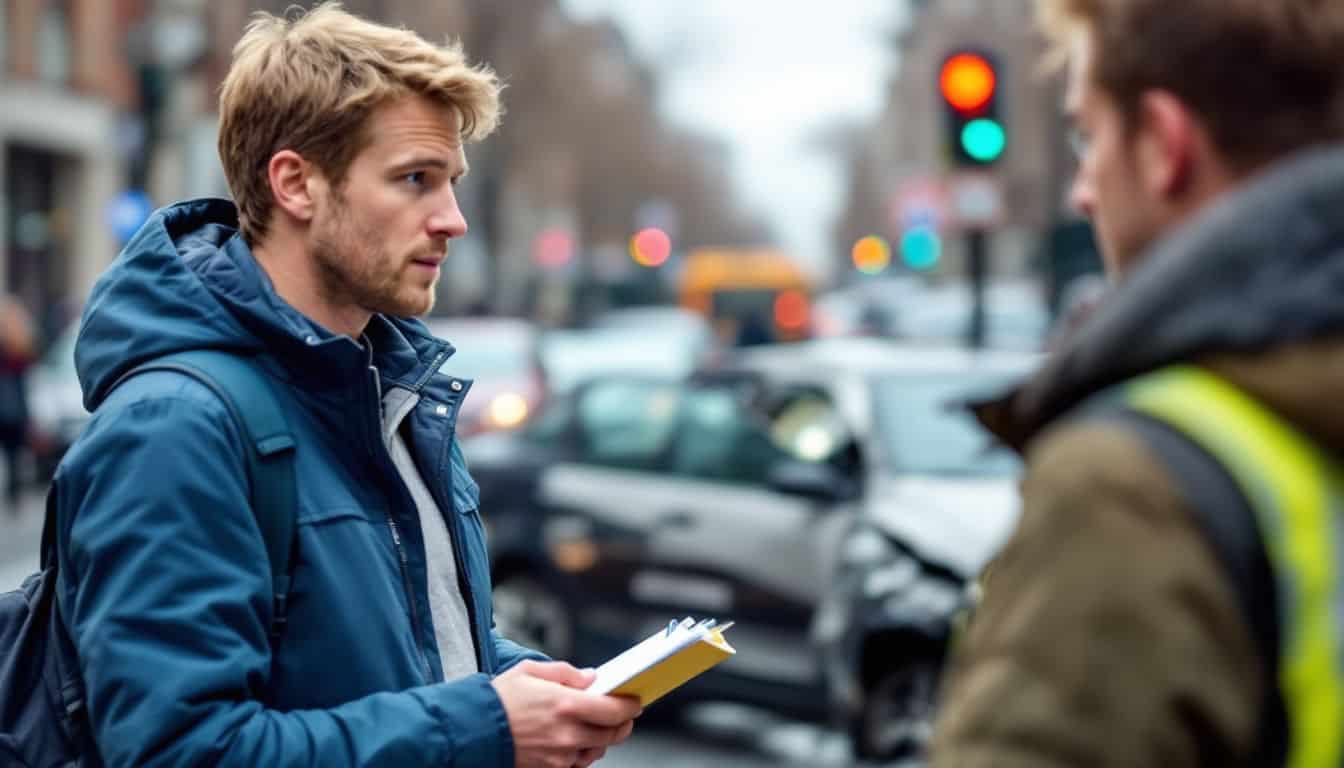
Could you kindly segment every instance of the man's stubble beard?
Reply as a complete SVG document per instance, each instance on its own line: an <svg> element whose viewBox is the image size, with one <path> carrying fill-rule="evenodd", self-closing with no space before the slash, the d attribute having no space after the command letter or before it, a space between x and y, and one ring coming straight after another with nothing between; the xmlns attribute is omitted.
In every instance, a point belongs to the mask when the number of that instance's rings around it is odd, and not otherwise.
<svg viewBox="0 0 1344 768"><path fill-rule="evenodd" d="M398 291L410 261L397 264L379 242L377 235L363 227L343 200L338 200L327 227L314 237L312 251L318 270L321 294L331 303L358 306L372 313L403 317L414 317L428 313L433 307L436 292L437 276L429 288L426 302L419 295L411 302L398 295Z"/></svg>

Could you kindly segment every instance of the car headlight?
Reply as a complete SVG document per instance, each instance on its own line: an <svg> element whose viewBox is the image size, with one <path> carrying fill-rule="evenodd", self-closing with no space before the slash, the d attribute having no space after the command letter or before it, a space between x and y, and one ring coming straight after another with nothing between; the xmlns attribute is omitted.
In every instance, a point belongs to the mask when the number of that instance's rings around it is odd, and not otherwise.
<svg viewBox="0 0 1344 768"><path fill-rule="evenodd" d="M525 398L519 394L511 392L505 392L494 397L488 407L487 414L489 422L498 427L508 429L520 425L527 417L529 410L528 404Z"/></svg>
<svg viewBox="0 0 1344 768"><path fill-rule="evenodd" d="M878 565L895 557L897 553L894 544L884 535L873 528L859 528L850 534L842 547L841 556L844 563L852 567L866 567Z"/></svg>

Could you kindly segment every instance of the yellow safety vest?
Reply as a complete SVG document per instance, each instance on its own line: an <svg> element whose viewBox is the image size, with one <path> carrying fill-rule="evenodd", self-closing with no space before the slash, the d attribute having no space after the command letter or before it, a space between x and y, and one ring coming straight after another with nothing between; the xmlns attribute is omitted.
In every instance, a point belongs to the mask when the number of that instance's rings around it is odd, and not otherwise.
<svg viewBox="0 0 1344 768"><path fill-rule="evenodd" d="M1279 639L1278 680L1287 720L1287 765L1291 768L1336 768L1344 764L1344 648L1340 632L1344 630L1344 467L1296 429L1233 384L1199 367L1171 366L1123 384L1123 401L1132 409L1173 427L1213 457L1236 483L1256 517L1264 547L1275 578Z"/></svg>

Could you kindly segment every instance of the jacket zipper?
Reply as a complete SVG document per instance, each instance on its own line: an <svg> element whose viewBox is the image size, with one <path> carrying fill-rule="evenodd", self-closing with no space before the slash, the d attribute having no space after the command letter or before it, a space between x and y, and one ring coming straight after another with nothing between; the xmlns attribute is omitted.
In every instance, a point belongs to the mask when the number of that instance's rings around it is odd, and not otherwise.
<svg viewBox="0 0 1344 768"><path fill-rule="evenodd" d="M395 522L389 512L387 519L388 524L399 559L399 564L410 611L413 631L415 635L415 646L419 657L425 669L426 679L427 684L433 682L433 676L431 667L421 645L421 631L418 616L418 611L415 606L413 589L409 575L409 565L408 558Z"/></svg>
<svg viewBox="0 0 1344 768"><path fill-rule="evenodd" d="M422 635L415 595L409 572L409 559L393 515L390 509L387 513L387 520L397 554L414 635L414 643L419 659L424 667L426 685L435 681L432 669L422 646ZM382 408L382 396L379 375L375 366L368 367L375 395L374 403L378 417L376 446L382 446L382 430L384 419ZM375 458L381 458L375 448Z"/></svg>

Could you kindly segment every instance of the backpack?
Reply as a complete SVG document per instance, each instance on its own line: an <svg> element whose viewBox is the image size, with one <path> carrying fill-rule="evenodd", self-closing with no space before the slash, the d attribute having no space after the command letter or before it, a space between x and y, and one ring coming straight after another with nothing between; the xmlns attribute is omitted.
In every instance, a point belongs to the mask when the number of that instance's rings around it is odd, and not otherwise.
<svg viewBox="0 0 1344 768"><path fill-rule="evenodd" d="M0 594L0 765L27 768L76 767L100 764L88 723L78 656L57 611L56 494L48 494L38 573L30 575L18 590ZM114 389L133 376L152 371L173 371L189 376L209 387L225 405L250 446L246 453L250 503L264 538L271 570L274 602L270 632L272 643L283 633L296 524L297 496L293 456L295 444L276 396L257 365L246 357L218 350L197 350L169 355L138 366L116 382Z"/></svg>

